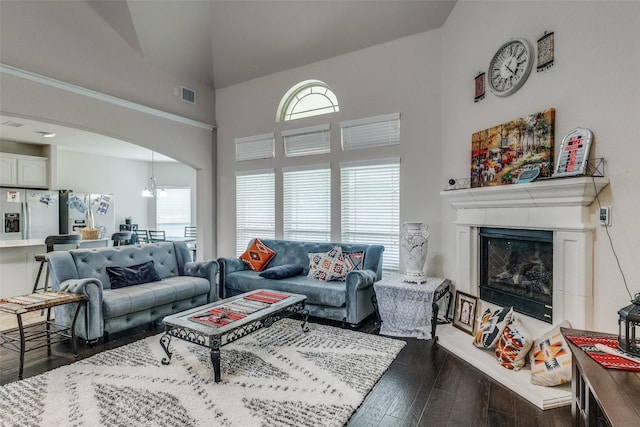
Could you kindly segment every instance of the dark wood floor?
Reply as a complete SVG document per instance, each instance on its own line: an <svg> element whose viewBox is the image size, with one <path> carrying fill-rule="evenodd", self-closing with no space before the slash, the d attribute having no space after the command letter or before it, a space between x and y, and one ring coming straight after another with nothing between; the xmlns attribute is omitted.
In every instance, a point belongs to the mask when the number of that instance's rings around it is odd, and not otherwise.
<svg viewBox="0 0 640 427"><path fill-rule="evenodd" d="M405 339L407 344L350 420L348 426L378 426L391 427L414 426L483 426L492 427L505 426L514 427L537 426L568 426L572 425L570 407L543 411L494 381L470 365L459 359L430 340ZM29 377L74 361L69 342L55 344L51 355L47 357L46 348L27 353L25 360L24 377ZM163 331L159 325L151 325L146 328L139 328L126 333L112 334L110 342L90 347L80 342L80 358L85 358L105 350L118 347ZM18 380L18 354L5 349L0 349L0 385ZM372 319L356 329L368 333L377 333L378 329Z"/></svg>

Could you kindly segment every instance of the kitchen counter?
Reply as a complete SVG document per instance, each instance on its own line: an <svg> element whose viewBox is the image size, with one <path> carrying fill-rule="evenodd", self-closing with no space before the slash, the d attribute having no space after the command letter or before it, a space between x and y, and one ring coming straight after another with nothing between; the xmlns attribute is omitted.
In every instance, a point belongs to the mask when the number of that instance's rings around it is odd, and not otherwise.
<svg viewBox="0 0 640 427"><path fill-rule="evenodd" d="M12 248L23 247L40 246L45 244L43 239L22 239L20 240L12 240L0 241L0 248ZM102 238L102 239L84 240L80 242L80 247L89 247L108 246L110 239L106 238ZM68 245L71 246L76 246L74 245Z"/></svg>
<svg viewBox="0 0 640 427"><path fill-rule="evenodd" d="M35 261L35 255L38 254L46 253L46 246L43 239L24 239L20 240L12 240L0 241L0 298L31 293L40 263ZM107 238L102 239L86 240L80 241L79 247L86 248L104 247L109 245L111 240ZM66 250L76 248L77 244L71 244L67 245L56 245L56 250Z"/></svg>

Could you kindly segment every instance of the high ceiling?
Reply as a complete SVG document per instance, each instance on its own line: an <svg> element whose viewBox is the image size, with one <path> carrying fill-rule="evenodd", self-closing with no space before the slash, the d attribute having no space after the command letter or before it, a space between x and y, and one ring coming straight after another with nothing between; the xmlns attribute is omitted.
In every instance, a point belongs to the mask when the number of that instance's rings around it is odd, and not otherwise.
<svg viewBox="0 0 640 427"><path fill-rule="evenodd" d="M131 0L127 1L90 1L89 3L101 17L146 59L178 74L220 88L276 72L304 65L392 40L438 28L444 23L456 1L451 0L350 0L244 1L200 0L148 1Z"/></svg>
<svg viewBox="0 0 640 427"><path fill-rule="evenodd" d="M102 0L86 2L94 12L112 28L147 61L170 72L218 88L224 87L273 73L308 64L403 37L441 27L455 4L455 0L295 0L284 1L254 0ZM0 139L43 144L50 143L56 144L62 149L108 155L115 153L128 158L149 159L149 150L120 141L59 126L46 125L30 120L23 120L25 127L0 126ZM43 139L37 131L49 131L59 134L56 138ZM0 117L0 124L10 121L21 121L11 117Z"/></svg>

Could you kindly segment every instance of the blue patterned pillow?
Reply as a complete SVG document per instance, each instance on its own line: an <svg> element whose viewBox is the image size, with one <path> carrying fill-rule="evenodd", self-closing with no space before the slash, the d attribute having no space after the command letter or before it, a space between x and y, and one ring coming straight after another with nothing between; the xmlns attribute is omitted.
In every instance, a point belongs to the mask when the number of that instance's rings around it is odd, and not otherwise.
<svg viewBox="0 0 640 427"><path fill-rule="evenodd" d="M489 308L482 314L481 323L477 330L474 340L474 345L481 348L485 348L489 349L494 347L502 335L504 330L510 321L513 315L513 307L507 307L496 310L493 314Z"/></svg>
<svg viewBox="0 0 640 427"><path fill-rule="evenodd" d="M301 266L290 264L283 265L271 267L259 273L260 276L269 279L273 279L278 280L299 275L303 272L303 267Z"/></svg>

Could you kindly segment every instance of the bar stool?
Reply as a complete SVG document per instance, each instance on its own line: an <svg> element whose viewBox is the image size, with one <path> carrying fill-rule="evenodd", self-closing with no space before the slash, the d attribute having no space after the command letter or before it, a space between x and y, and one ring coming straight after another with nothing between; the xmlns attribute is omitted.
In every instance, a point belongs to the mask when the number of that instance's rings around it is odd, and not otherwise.
<svg viewBox="0 0 640 427"><path fill-rule="evenodd" d="M128 231L119 231L121 232L116 232L112 234L111 238L113 242L113 246L116 247L123 245L125 245L129 243L131 239L132 233Z"/></svg>
<svg viewBox="0 0 640 427"><path fill-rule="evenodd" d="M81 234L68 234L64 235L54 235L45 237L45 242L47 253L54 251L54 245L71 244L76 244L76 248L81 240ZM46 254L39 254L35 255L36 262L41 262L33 288L33 293L37 292L40 280L45 264L47 263ZM48 269L45 277L45 281L43 290L46 291L48 288Z"/></svg>

